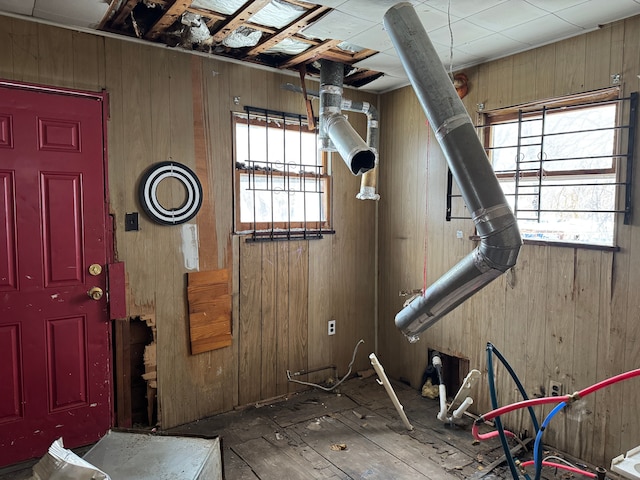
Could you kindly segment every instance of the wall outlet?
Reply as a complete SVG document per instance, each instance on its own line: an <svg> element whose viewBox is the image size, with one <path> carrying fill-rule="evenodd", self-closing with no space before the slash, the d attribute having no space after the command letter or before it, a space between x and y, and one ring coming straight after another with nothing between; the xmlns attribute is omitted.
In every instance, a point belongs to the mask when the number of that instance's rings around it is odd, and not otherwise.
<svg viewBox="0 0 640 480"><path fill-rule="evenodd" d="M331 320L329 321L328 322L328 335L334 335L336 332L336 322L335 320Z"/></svg>
<svg viewBox="0 0 640 480"><path fill-rule="evenodd" d="M549 395L552 396L561 396L563 393L563 386L561 382L554 381L550 381L549 384Z"/></svg>

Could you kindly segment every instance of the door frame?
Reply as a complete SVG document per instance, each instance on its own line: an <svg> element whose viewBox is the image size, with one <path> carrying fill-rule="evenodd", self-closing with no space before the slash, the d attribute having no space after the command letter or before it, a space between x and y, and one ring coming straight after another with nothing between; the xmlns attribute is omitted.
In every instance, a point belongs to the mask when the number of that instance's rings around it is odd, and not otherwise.
<svg viewBox="0 0 640 480"><path fill-rule="evenodd" d="M115 241L113 217L110 213L110 204L108 174L108 164L107 123L109 119L109 93L104 89L99 92L23 82L0 78L0 87L4 87L36 92L96 99L101 102L102 110L102 163L104 183L105 231L106 268L115 262ZM113 334L112 329L108 329L108 337L110 369L113 373L110 384L110 416L109 423L113 428L115 417L115 394L114 361ZM112 321L111 308L111 303L107 301L108 320Z"/></svg>

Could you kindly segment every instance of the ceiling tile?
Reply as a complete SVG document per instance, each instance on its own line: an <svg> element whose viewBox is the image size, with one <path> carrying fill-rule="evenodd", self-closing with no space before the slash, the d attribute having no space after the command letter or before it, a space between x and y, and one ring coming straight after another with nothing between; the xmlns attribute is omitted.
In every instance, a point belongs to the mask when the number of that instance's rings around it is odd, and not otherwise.
<svg viewBox="0 0 640 480"><path fill-rule="evenodd" d="M428 0L424 0L423 6L435 9L445 13L449 12L449 3L451 6L450 11L451 15L460 18L465 18L472 15L510 0Z"/></svg>
<svg viewBox="0 0 640 480"><path fill-rule="evenodd" d="M454 47L466 43L480 39L494 33L494 32L473 24L466 20L459 20L451 24L451 30L453 34L453 41ZM428 33L432 42L438 43L441 45L450 45L451 41L451 33L448 26L445 26Z"/></svg>
<svg viewBox="0 0 640 480"><path fill-rule="evenodd" d="M375 24L374 22L346 14L337 10L333 10L321 19L302 30L303 34L313 37L325 39L330 38L340 40L347 40L363 32L372 28Z"/></svg>
<svg viewBox="0 0 640 480"><path fill-rule="evenodd" d="M381 22L386 11L394 5L398 3L398 0L348 0L338 6L337 10L357 17L376 22ZM408 0L414 7L419 4L422 0Z"/></svg>
<svg viewBox="0 0 640 480"><path fill-rule="evenodd" d="M415 10L427 33L448 25L450 18L452 23L453 22L461 19L460 18L452 14L450 16L446 13L427 6L423 4L416 7Z"/></svg>
<svg viewBox="0 0 640 480"><path fill-rule="evenodd" d="M511 27L530 21L547 14L547 12L532 5L522 0L511 0L497 6L492 7L467 18L467 20L474 24L493 31L499 32Z"/></svg>
<svg viewBox="0 0 640 480"><path fill-rule="evenodd" d="M23 15L32 15L33 8L36 0L0 0L0 10L12 13Z"/></svg>
<svg viewBox="0 0 640 480"><path fill-rule="evenodd" d="M327 6L333 8L335 8L342 4L346 2L348 0L313 0L313 2L312 3L320 5Z"/></svg>
<svg viewBox="0 0 640 480"><path fill-rule="evenodd" d="M456 51L469 54L486 59L495 58L506 55L512 52L520 51L530 47L530 45L507 37L502 34L495 33L481 39L463 44L456 47ZM457 62L454 53L454 62Z"/></svg>
<svg viewBox="0 0 640 480"><path fill-rule="evenodd" d="M362 89L371 92L378 93L382 93L393 90L409 85L409 81L408 78L398 78L386 75L385 75L365 85ZM346 92L344 97L348 97L348 92Z"/></svg>
<svg viewBox="0 0 640 480"><path fill-rule="evenodd" d="M549 12L553 12L575 6L585 2L588 0L528 0L526 1L534 6Z"/></svg>
<svg viewBox="0 0 640 480"><path fill-rule="evenodd" d="M596 29L598 25L610 22L636 14L640 14L640 5L632 0L617 0L613 2L609 0L590 0L579 5L555 12L557 16L569 22L587 29Z"/></svg>
<svg viewBox="0 0 640 480"><path fill-rule="evenodd" d="M382 25L378 24L368 30L354 36L349 39L349 42L358 46L379 51L383 51L392 47L393 45L389 36Z"/></svg>
<svg viewBox="0 0 640 480"><path fill-rule="evenodd" d="M549 14L534 20L503 31L503 35L517 41L532 45L540 45L557 39L564 38L583 32L582 28L567 22L552 14Z"/></svg>
<svg viewBox="0 0 640 480"><path fill-rule="evenodd" d="M389 51L388 53L382 52L354 64L357 67L366 68L398 77L406 76L406 73L402 64L397 55L395 55L393 51Z"/></svg>
<svg viewBox="0 0 640 480"><path fill-rule="evenodd" d="M86 27L93 27L101 21L108 8L108 4L101 0L68 0L61 2L58 0L36 0L33 16L39 18L67 25L81 26Z"/></svg>

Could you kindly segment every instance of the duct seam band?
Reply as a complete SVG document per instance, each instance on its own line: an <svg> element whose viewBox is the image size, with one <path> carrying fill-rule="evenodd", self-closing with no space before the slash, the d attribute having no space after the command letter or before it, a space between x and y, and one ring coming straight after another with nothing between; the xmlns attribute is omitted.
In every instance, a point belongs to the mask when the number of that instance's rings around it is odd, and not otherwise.
<svg viewBox="0 0 640 480"><path fill-rule="evenodd" d="M511 209L508 204L498 204L488 208L482 208L475 211L471 214L472 219L476 225L490 222L500 217L509 216L513 216Z"/></svg>
<svg viewBox="0 0 640 480"><path fill-rule="evenodd" d="M437 129L435 133L437 138L441 140L452 131L457 128L467 123L471 123L470 117L466 113L462 113L451 117L444 121Z"/></svg>
<svg viewBox="0 0 640 480"><path fill-rule="evenodd" d="M362 102L362 112L366 114L367 113L369 112L370 108L370 104L367 102Z"/></svg>
<svg viewBox="0 0 640 480"><path fill-rule="evenodd" d="M339 86L327 84L321 86L320 90L320 94L327 94L342 95L343 89Z"/></svg>
<svg viewBox="0 0 640 480"><path fill-rule="evenodd" d="M337 115L341 115L341 111L340 107L330 106L325 106L322 115L323 115L328 117Z"/></svg>
<svg viewBox="0 0 640 480"><path fill-rule="evenodd" d="M378 121L376 120L371 120L370 122L370 126L373 128L378 128Z"/></svg>
<svg viewBox="0 0 640 480"><path fill-rule="evenodd" d="M344 99L342 101L342 108L345 109L350 109L352 105L352 100Z"/></svg>

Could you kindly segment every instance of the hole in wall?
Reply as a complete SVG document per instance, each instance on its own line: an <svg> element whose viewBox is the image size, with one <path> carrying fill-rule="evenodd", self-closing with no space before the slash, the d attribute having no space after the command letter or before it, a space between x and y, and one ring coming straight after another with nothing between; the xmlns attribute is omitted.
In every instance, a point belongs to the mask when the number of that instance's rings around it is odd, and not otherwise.
<svg viewBox="0 0 640 480"><path fill-rule="evenodd" d="M444 353L433 349L428 350L429 365L431 365L431 359L436 352L441 358L443 366L442 370L443 380L447 390L447 396L453 398L462 385L466 376L469 372L469 366L470 364L469 359L450 355Z"/></svg>

